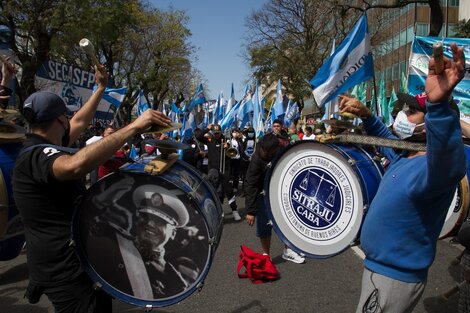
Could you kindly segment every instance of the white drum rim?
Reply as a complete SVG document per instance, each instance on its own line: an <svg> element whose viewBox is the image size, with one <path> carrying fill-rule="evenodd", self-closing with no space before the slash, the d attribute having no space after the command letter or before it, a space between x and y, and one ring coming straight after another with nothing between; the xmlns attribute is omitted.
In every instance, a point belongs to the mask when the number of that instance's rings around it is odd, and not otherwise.
<svg viewBox="0 0 470 313"><path fill-rule="evenodd" d="M470 201L469 196L469 186L467 174L458 184L451 203L447 212L445 221L441 231L439 235L439 239L444 239L453 235L467 215ZM461 197L459 202L457 202L458 198L458 191L461 190ZM457 205L459 205L458 212L454 212Z"/></svg>
<svg viewBox="0 0 470 313"><path fill-rule="evenodd" d="M313 142L302 142L288 148L280 157L275 160L266 177L268 186L267 191L266 203L269 215L274 224L274 228L279 237L290 247L294 250L313 258L325 258L333 256L340 253L349 247L353 241L357 238L362 222L363 214L363 196L360 182L356 172L348 163L344 156L333 148L327 145ZM352 211L349 217L349 222L340 232L337 241L332 243L324 240L313 240L310 238L307 242L304 234L304 240L300 239L299 234L294 232L291 225L285 220L286 213L280 209L282 201L279 197L281 194L282 185L286 183L282 177L285 172L296 163L307 157L327 157L335 170L341 169L353 193L352 200Z"/></svg>

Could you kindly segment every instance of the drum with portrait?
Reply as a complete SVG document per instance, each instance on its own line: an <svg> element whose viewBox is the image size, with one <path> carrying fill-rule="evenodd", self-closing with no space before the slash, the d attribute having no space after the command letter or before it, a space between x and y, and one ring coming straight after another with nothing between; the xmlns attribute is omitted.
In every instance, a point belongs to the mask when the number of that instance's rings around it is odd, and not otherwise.
<svg viewBox="0 0 470 313"><path fill-rule="evenodd" d="M357 145L346 145L324 144L308 141L303 141L287 148L280 157L274 160L266 178L265 187L268 211L273 222L273 227L284 243L296 251L312 258L324 258L334 256L347 248L355 241L360 230L364 214L376 193L383 173L382 166L374 158L373 152Z"/></svg>
<svg viewBox="0 0 470 313"><path fill-rule="evenodd" d="M145 163L134 163L123 166L120 170L104 177L91 187L78 205L73 220L73 235L79 257L85 269L92 279L109 294L122 301L142 307L161 307L178 303L196 291L201 289L207 275L222 233L223 211L219 200L211 186L199 175L196 169L184 162L178 161L162 174L152 175L144 171Z"/></svg>

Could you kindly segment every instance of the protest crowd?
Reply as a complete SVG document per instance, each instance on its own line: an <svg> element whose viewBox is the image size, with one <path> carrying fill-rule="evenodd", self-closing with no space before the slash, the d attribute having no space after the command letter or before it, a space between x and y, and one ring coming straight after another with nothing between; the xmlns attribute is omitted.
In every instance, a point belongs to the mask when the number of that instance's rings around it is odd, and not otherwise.
<svg viewBox="0 0 470 313"><path fill-rule="evenodd" d="M16 148L8 177L11 187L6 201L14 201L23 226L29 281L24 297L33 305L46 295L56 312L112 312L112 298L130 294L130 304L163 306L177 303L185 298L180 295L199 283L214 241L218 241L224 222L248 223L259 242L255 253L245 250L240 255L240 264L247 267L247 276L257 282L274 281L280 278L271 257L280 255L286 261L302 264L315 253L282 235L283 251L271 251L272 228L279 227L272 193L269 177L284 164L290 164L282 179L293 175L288 201L295 203L297 213L306 225L322 226L335 221L335 190L342 186L334 178L339 171L327 173L334 165L325 166L323 174L307 161L291 161L302 156L303 151L319 147L326 150L342 145L341 138L361 136L372 142L364 144L381 176L363 221L360 214L360 234L354 239L365 255L360 298L355 312L413 312L426 287L428 272L436 254L436 245L457 187L467 174L467 159L464 141L470 139L470 126L460 119L460 113L452 97L455 87L465 76L465 56L462 48L453 43L450 47L451 58L431 58L423 92L417 96L399 92L390 115L395 122L386 123L383 117L372 112L370 103L364 103L346 91L338 91L337 113L309 124L301 123L299 107L281 98L280 80L277 94L269 113L265 112L257 86L247 91L240 101L225 105L218 99L210 110L201 85L189 103L177 105L168 113L142 105L132 119L118 121L117 114L104 122L94 118L100 103L107 95L109 74L102 64L94 64L95 91L78 110L72 111L62 97L52 92L41 90L28 95L17 108L12 108L8 101L16 95L10 89L15 72L15 63L6 56L2 64L2 82L0 86L1 145ZM470 312L470 298L462 296L470 291L470 226L465 223L451 235L466 249L461 257L464 267L465 284L460 287L462 312ZM109 257L116 261L93 275L82 261ZM265 266L266 275L253 278L248 260L250 254ZM78 252L73 239L73 229L86 239ZM316 75L310 82L314 90L322 89ZM387 146L388 140L403 143L401 148ZM337 235L340 225L321 236ZM110 295L108 284L121 291ZM321 256L328 257L341 253L341 249ZM105 282L103 288L96 288L96 280ZM196 123L196 111L203 111ZM0 237L3 231L0 211ZM345 198L343 204L347 207L349 198Z"/></svg>

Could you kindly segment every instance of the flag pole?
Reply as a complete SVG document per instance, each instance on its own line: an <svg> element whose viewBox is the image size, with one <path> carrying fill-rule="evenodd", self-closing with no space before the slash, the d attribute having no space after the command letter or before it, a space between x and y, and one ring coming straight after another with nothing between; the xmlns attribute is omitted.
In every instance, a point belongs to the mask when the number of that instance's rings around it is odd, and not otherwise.
<svg viewBox="0 0 470 313"><path fill-rule="evenodd" d="M375 70L374 73L373 78L373 82L375 101L375 107L376 115L377 117L379 113L378 106L378 97L376 87L376 83Z"/></svg>

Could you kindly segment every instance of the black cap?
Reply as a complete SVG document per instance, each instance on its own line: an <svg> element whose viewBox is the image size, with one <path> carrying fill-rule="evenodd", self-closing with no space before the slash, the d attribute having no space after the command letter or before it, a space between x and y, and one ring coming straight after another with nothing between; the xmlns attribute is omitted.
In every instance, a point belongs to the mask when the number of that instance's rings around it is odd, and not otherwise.
<svg viewBox="0 0 470 313"><path fill-rule="evenodd" d="M426 107L425 105L421 105L417 98L417 97L421 95L421 94L417 96L416 97L405 93L397 92L397 97L398 99L394 105L394 112L398 112L398 111L402 110L403 106L406 104L409 108L426 113Z"/></svg>
<svg viewBox="0 0 470 313"><path fill-rule="evenodd" d="M42 92L36 92L30 95L25 101L23 107L23 114L26 120L31 124L38 124L47 121L52 120L64 114L71 115L71 112L67 108L65 103L62 98L55 94L54 93L41 91Z"/></svg>

